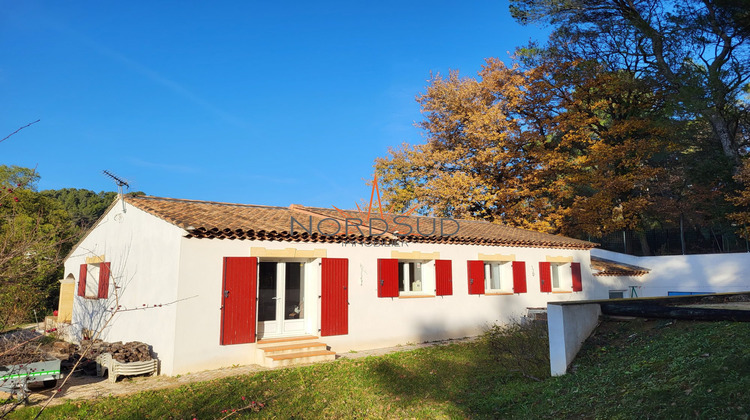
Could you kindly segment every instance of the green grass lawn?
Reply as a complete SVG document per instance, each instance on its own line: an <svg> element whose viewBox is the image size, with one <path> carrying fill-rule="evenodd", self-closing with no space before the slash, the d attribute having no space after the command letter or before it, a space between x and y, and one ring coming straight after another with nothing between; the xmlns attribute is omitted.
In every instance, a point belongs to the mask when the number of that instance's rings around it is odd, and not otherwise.
<svg viewBox="0 0 750 420"><path fill-rule="evenodd" d="M187 385L174 389L145 392L128 397L71 402L47 409L44 418L137 418L214 419L233 414L230 418L524 418L748 418L750 402L750 323L717 323L654 321L629 322L605 322L587 343L574 364L574 373L556 378L546 376L547 366L531 365L528 359L510 354L493 354L488 340L439 346L381 356L263 372L251 375ZM32 418L39 408L29 407L12 413L11 418ZM548 345L535 338L533 343L517 346L499 347L528 352L530 347ZM516 335L507 340L523 340Z"/></svg>

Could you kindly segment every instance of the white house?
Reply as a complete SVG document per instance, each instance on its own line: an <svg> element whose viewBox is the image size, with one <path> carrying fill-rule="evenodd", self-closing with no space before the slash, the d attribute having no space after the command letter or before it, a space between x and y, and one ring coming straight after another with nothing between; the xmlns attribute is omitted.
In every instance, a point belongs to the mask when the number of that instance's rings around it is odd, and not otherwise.
<svg viewBox="0 0 750 420"><path fill-rule="evenodd" d="M161 363L161 373L171 375L238 364L278 364L332 357L333 353L476 335L491 323L503 323L525 316L530 308L544 307L550 301L608 298L608 287L595 283L590 270L590 242L477 221L376 214L292 205L288 208L148 197L119 198L65 259L65 279L76 283L72 322L79 338L103 328L103 340L141 341L151 344ZM105 327L104 323L115 310L114 318Z"/></svg>

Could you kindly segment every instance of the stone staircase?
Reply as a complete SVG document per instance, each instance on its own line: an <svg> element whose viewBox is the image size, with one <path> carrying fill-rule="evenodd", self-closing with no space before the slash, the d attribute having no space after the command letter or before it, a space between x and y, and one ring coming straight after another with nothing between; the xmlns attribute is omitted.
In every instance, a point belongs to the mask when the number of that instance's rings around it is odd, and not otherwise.
<svg viewBox="0 0 750 420"><path fill-rule="evenodd" d="M329 350L325 343L317 341L320 338L316 336L302 336L298 337L288 337L280 338L262 339L257 342L257 356L258 364L270 368L308 364L324 361L330 361L335 360L336 353Z"/></svg>

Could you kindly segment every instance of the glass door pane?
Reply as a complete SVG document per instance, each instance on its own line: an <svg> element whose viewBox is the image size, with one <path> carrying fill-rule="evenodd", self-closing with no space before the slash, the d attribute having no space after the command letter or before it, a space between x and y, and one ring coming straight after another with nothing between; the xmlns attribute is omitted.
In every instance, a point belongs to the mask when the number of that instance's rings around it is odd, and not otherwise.
<svg viewBox="0 0 750 420"><path fill-rule="evenodd" d="M271 262L259 262L259 282L258 309L258 321L276 321L277 287L277 263Z"/></svg>
<svg viewBox="0 0 750 420"><path fill-rule="evenodd" d="M304 287L303 264L296 262L286 262L284 296L285 296L284 309L284 319L289 320L296 320L304 318Z"/></svg>

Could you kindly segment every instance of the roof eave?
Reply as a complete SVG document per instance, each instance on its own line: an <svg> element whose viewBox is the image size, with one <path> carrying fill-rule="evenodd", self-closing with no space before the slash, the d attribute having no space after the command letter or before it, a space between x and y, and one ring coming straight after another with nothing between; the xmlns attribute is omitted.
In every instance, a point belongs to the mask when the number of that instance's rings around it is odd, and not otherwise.
<svg viewBox="0 0 750 420"><path fill-rule="evenodd" d="M118 202L118 201L124 197L118 195L113 201L105 210L102 214L91 226L86 232L71 248L67 255L62 260L64 265L70 257L71 257L73 253L79 246L90 234L99 224L103 219L112 209Z"/></svg>

